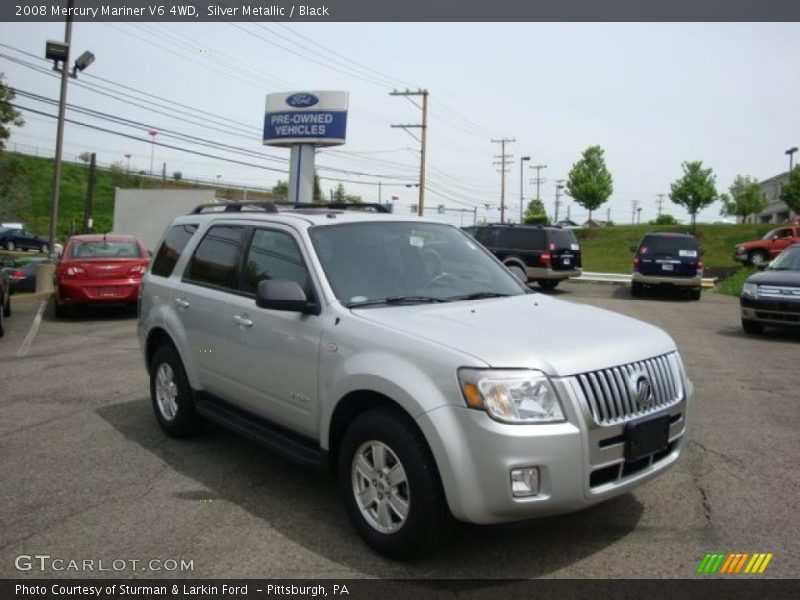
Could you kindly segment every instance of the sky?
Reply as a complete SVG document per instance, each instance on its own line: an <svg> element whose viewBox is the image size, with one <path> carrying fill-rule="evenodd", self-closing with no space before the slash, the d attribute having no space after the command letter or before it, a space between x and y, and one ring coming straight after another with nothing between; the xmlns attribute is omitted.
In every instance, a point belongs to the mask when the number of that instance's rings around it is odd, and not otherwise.
<svg viewBox="0 0 800 600"><path fill-rule="evenodd" d="M533 164L544 164L540 194L550 215L554 214L555 181L565 178L586 147L600 144L614 181L614 194L593 216L630 224L634 200L639 202L641 223L656 218L658 194L668 194L670 184L682 175L681 163L698 159L715 171L718 193L725 193L738 173L763 180L789 169L785 149L800 145L800 23L751 24L407 23L217 23L74 23L72 55L91 49L97 60L69 86L69 103L138 123L116 123L68 110L67 117L132 136L125 138L68 123L65 130L65 159L94 150L101 165L130 160L131 171L150 170L151 149L155 170L180 171L184 178L266 188L287 177L289 150L261 145L265 94L306 90L344 90L350 93L347 144L318 152L317 161L325 193L343 179L346 190L371 201L385 201L397 196L395 211L409 214L418 192L405 184L418 181L419 142L391 124L418 123L421 111L406 98L389 95L393 89L428 89L429 101L426 207L446 206L448 223L471 224L475 206L478 218L498 222L502 180L495 164L501 148L492 139L515 138L506 148L512 156L506 179L505 202L509 217L519 219L520 186L526 201L535 196ZM0 24L0 70L13 88L57 100L60 84L42 58L46 39L64 39L63 23ZM7 147L47 155L55 147L55 120L25 112L26 126L13 132ZM149 129L160 131L156 141L253 164L246 166L150 145ZM569 198L563 198L559 217L584 222L589 213ZM168 130L239 149L239 153L169 138ZM16 102L53 115L56 107L19 95ZM721 221L719 202L698 214L698 221ZM664 197L663 211L688 222L687 212ZM9 56L45 68L38 71L9 60Z"/></svg>

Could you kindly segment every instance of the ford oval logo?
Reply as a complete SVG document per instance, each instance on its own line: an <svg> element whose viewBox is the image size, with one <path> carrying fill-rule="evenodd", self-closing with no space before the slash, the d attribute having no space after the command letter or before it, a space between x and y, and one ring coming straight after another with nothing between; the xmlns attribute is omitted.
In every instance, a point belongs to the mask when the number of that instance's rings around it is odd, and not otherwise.
<svg viewBox="0 0 800 600"><path fill-rule="evenodd" d="M319 102L319 98L313 94L307 93L297 93L291 95L286 98L287 105L297 108L314 106Z"/></svg>

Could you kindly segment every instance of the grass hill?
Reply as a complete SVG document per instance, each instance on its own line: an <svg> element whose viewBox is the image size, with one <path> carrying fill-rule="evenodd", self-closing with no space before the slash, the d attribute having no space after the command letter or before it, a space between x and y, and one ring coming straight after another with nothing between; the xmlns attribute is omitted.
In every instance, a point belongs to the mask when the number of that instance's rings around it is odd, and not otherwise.
<svg viewBox="0 0 800 600"><path fill-rule="evenodd" d="M49 233L53 167L53 159L5 152L0 155L0 219L22 222L41 237L47 237ZM92 205L93 231L100 233L111 231L112 226L114 198L115 187L138 188L165 188L186 189L215 187L168 179L164 181L138 174L126 174L122 168L97 168ZM84 203L87 193L89 168L87 164L78 164L62 162L57 238L63 242L76 227L79 231L83 221ZM242 190L220 187L217 191L218 197L234 200L242 199ZM247 190L247 199L278 199L271 193Z"/></svg>

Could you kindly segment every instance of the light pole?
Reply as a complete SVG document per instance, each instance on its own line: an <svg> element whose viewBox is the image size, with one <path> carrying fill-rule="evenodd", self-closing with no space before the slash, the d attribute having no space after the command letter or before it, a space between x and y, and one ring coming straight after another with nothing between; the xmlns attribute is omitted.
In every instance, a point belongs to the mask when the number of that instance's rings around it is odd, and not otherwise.
<svg viewBox="0 0 800 600"><path fill-rule="evenodd" d="M789 149L784 152L789 156L789 171L790 175L793 168L793 154L798 151L798 147L793 147Z"/></svg>
<svg viewBox="0 0 800 600"><path fill-rule="evenodd" d="M526 161L530 161L530 156L524 156L520 158L520 218L519 223L522 224L523 222L524 193L523 192L523 163Z"/></svg>
<svg viewBox="0 0 800 600"><path fill-rule="evenodd" d="M126 178L128 177L130 168L130 162L131 154L128 153L123 155L126 159Z"/></svg>
<svg viewBox="0 0 800 600"><path fill-rule="evenodd" d="M155 138L158 132L154 130L149 130L147 134L151 136L151 151L150 170L149 172L151 179L153 175L154 150L154 146Z"/></svg>
<svg viewBox="0 0 800 600"><path fill-rule="evenodd" d="M55 245L57 226L63 141L68 79L71 76L76 79L78 71L82 71L94 61L95 57L91 52L85 52L76 59L70 75L68 67L71 40L74 0L68 0L64 42L52 41L46 41L46 58L54 61L54 70L61 72L61 78L60 95L53 174L49 240L48 251L52 253Z"/></svg>
<svg viewBox="0 0 800 600"><path fill-rule="evenodd" d="M557 223L558 221L560 205L560 198L561 192L565 187L564 180L557 180L556 185L556 190L555 213L555 217L554 221Z"/></svg>

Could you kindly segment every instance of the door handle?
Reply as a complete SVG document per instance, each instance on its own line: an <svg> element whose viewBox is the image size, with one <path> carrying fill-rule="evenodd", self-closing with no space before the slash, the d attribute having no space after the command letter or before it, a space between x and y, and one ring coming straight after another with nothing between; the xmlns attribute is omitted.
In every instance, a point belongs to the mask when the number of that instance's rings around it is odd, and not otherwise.
<svg viewBox="0 0 800 600"><path fill-rule="evenodd" d="M190 304L189 302L182 298L175 298L174 301L175 305L182 309L186 309L189 308Z"/></svg>
<svg viewBox="0 0 800 600"><path fill-rule="evenodd" d="M253 326L254 322L245 315L234 315L233 320L239 325L246 328L249 328Z"/></svg>

